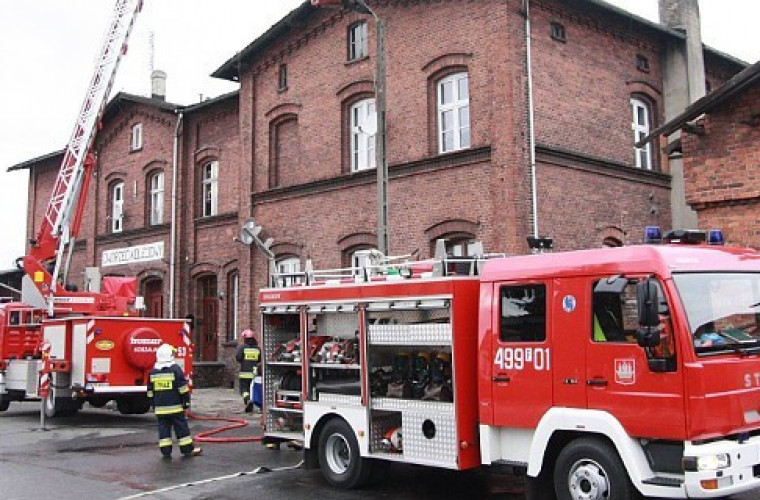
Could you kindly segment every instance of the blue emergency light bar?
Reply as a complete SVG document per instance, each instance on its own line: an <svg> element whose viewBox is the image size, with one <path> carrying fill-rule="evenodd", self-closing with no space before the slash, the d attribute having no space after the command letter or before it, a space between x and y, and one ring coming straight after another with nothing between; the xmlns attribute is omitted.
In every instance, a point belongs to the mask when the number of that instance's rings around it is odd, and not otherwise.
<svg viewBox="0 0 760 500"><path fill-rule="evenodd" d="M647 226L645 230L645 236L644 241L648 244L660 243L662 239L662 234L661 230L659 226Z"/></svg>
<svg viewBox="0 0 760 500"><path fill-rule="evenodd" d="M718 229L710 229L708 233L708 244L713 245L724 245L725 243L723 234L722 230Z"/></svg>

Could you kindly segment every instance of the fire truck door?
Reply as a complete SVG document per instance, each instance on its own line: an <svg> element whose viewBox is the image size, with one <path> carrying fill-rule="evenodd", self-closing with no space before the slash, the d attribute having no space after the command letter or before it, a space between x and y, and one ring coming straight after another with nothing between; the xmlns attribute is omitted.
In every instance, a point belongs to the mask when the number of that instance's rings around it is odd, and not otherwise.
<svg viewBox="0 0 760 500"><path fill-rule="evenodd" d="M493 292L492 325L491 381L492 387L493 425L513 427L535 427L541 417L552 405L552 362L550 345L547 340L548 329L551 319L551 313L548 302L552 292L552 281L495 283Z"/></svg>
<svg viewBox="0 0 760 500"><path fill-rule="evenodd" d="M585 346L588 341L588 334L591 317L587 314L590 297L585 278L560 278L554 280L551 307L553 312L550 336L552 364L551 368L554 386L554 406L577 408L586 408L585 366L586 360Z"/></svg>
<svg viewBox="0 0 760 500"><path fill-rule="evenodd" d="M591 309L586 312L592 319L586 333L586 385L588 408L606 411L616 417L631 435L678 439L684 435L685 422L682 373L678 370L675 361L663 372L649 366L649 358L655 354L650 354L636 343L635 334L638 327L636 284L631 282L618 294L594 291L600 278L589 280L587 285L592 299ZM667 326L671 327L669 318L665 318Z"/></svg>

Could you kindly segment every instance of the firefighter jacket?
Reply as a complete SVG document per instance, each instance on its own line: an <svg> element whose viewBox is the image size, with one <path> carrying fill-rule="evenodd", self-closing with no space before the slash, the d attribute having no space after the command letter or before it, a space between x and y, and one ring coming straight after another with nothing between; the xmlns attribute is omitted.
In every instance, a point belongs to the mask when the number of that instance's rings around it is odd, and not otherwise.
<svg viewBox="0 0 760 500"><path fill-rule="evenodd" d="M175 363L170 366L159 369L155 368L151 370L147 387L147 395L151 400L157 416L178 414L183 413L185 408L189 407L190 400L189 387L183 373L181 368Z"/></svg>
<svg viewBox="0 0 760 500"><path fill-rule="evenodd" d="M260 362L261 350L257 347L244 344L239 346L235 357L240 364L239 378L243 378L252 379L258 372Z"/></svg>

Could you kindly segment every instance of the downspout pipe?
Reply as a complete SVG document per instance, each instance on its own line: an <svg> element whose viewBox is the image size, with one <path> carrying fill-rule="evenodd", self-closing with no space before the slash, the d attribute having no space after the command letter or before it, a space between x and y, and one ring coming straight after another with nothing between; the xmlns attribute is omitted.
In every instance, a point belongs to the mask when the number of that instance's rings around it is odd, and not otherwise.
<svg viewBox="0 0 760 500"><path fill-rule="evenodd" d="M176 268L177 223L177 194L178 184L177 180L179 157L180 137L184 116L183 112L179 111L174 137L173 148L172 179L171 204L171 220L170 243L169 276L169 318L174 318L175 314L175 292L176 284L175 280Z"/></svg>
<svg viewBox="0 0 760 500"><path fill-rule="evenodd" d="M523 0L525 20L527 84L528 102L529 153L531 188L532 232L535 238L539 238L538 204L537 191L536 152L535 121L534 106L533 83L532 58L531 30L530 7L530 0Z"/></svg>

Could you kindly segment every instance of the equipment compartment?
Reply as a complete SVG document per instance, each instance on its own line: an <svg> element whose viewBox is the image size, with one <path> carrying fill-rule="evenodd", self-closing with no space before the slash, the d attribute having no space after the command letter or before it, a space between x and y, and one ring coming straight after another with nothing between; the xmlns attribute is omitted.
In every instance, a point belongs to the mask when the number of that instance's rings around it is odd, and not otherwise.
<svg viewBox="0 0 760 500"><path fill-rule="evenodd" d="M287 438L302 436L303 427L302 406L302 361L300 336L301 324L300 308L292 306L267 308L262 316L264 369L263 374L263 392L265 419L265 426L269 434L275 433Z"/></svg>

